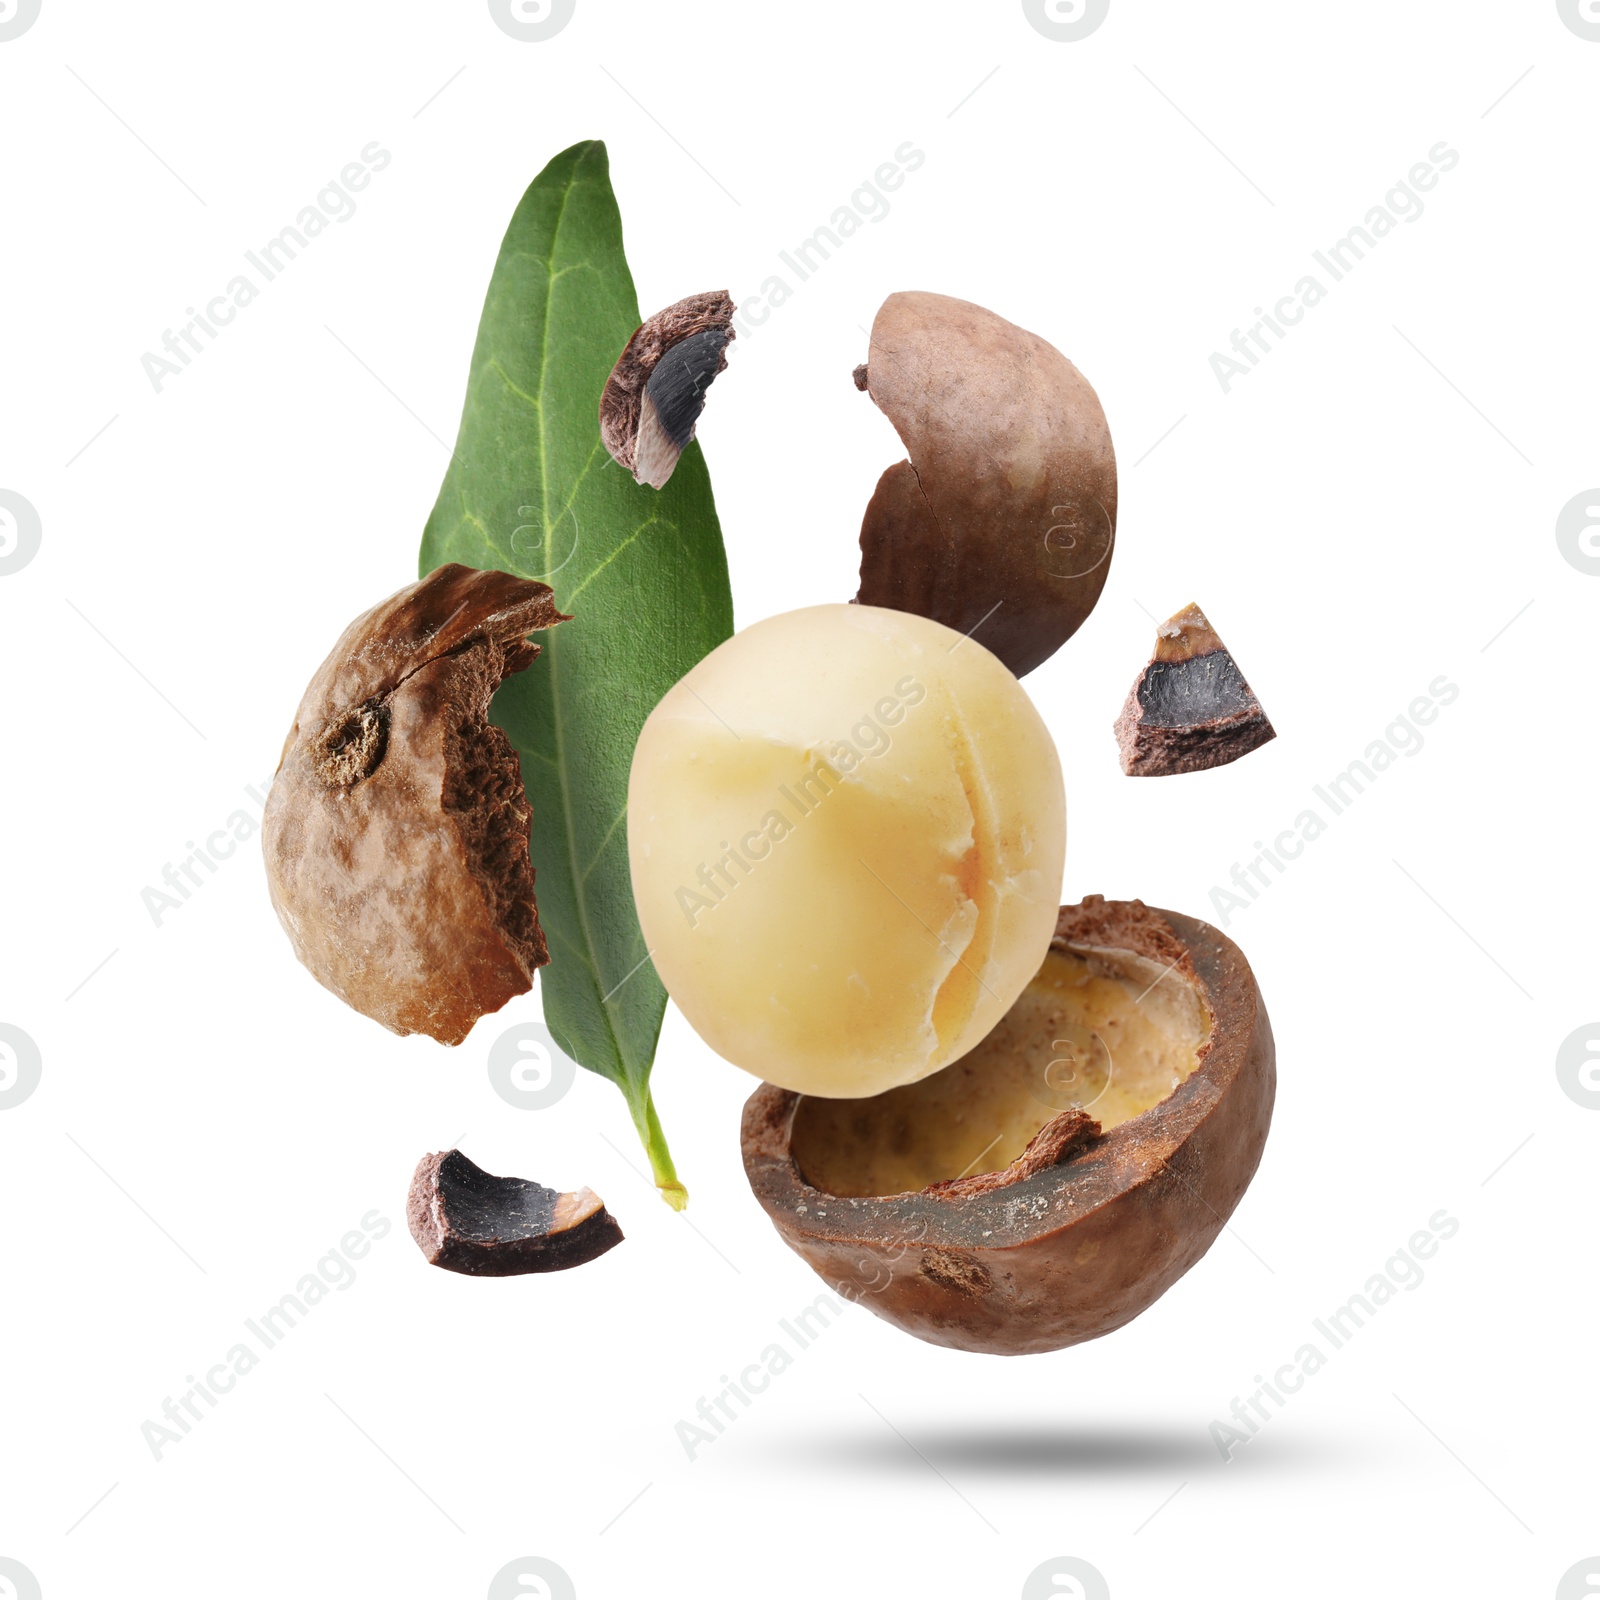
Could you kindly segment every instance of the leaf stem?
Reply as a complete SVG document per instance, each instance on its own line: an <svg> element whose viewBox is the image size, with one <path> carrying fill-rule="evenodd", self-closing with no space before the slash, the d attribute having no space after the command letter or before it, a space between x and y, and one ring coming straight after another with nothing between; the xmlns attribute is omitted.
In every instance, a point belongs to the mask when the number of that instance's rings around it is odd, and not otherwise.
<svg viewBox="0 0 1600 1600"><path fill-rule="evenodd" d="M641 1098L635 1093L629 1093L627 1097L631 1116L642 1144L649 1157L654 1181L664 1201L675 1211L682 1211L688 1203L688 1191L678 1177L654 1103L651 1091L646 1084Z"/></svg>

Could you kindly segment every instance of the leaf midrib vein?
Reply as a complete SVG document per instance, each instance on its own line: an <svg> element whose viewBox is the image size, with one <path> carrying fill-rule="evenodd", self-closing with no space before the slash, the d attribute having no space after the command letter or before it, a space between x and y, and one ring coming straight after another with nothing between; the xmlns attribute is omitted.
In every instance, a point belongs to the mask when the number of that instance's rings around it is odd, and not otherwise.
<svg viewBox="0 0 1600 1600"><path fill-rule="evenodd" d="M563 817L574 896L587 954L586 963L593 977L601 1016L626 1087L632 1089L630 1066L613 1023L609 1003L601 988L597 949L590 926L585 879L579 875L578 852L567 762L565 758L566 739L560 691L560 663L559 630L551 634L549 652L549 678L557 768L563 803ZM547 460L544 393L548 375L548 337L555 286L554 265L569 197L576 186L585 151L564 188L545 264L547 285L542 326L538 422L542 509L544 514L546 571L553 557L549 503L550 485Z"/></svg>

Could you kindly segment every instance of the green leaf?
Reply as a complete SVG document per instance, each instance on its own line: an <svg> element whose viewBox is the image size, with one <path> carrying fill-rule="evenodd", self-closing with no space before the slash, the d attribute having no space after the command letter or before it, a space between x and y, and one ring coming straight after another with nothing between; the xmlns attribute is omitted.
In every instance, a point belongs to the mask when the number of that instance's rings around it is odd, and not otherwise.
<svg viewBox="0 0 1600 1600"><path fill-rule="evenodd" d="M639 929L629 878L625 815L629 767L641 724L667 688L732 632L732 608L724 550L705 463L696 443L686 449L668 485L659 492L638 484L609 457L600 440L596 410L608 373L640 319L603 143L590 140L557 155L527 190L506 233L485 302L454 456L422 539L421 573L448 562L506 570L549 583L570 621L544 633L542 658L499 690L491 713L517 746L533 815L531 847L540 917L552 954L541 980L547 1026L576 1061L620 1085L664 1196L677 1207L684 1201L650 1097L649 1074L667 999Z"/></svg>

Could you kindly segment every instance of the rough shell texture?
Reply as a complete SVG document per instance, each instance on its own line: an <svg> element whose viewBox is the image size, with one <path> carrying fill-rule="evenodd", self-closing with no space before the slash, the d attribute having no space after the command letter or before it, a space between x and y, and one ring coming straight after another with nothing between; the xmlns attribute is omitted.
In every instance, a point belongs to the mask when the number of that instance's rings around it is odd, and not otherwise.
<svg viewBox="0 0 1600 1600"><path fill-rule="evenodd" d="M1136 776L1167 775L1204 770L1231 762L1275 738L1275 730L1232 656L1197 605L1191 604L1161 625L1151 660L1132 687L1114 728L1124 774Z"/></svg>
<svg viewBox="0 0 1600 1600"><path fill-rule="evenodd" d="M1046 341L971 303L922 291L890 295L874 318L868 362L853 375L897 429L910 457L884 472L862 521L860 603L910 610L977 637L1019 676L1039 665L1082 625L1098 599L1108 572L1117 515L1117 476L1111 437L1099 399L1075 366Z"/></svg>
<svg viewBox="0 0 1600 1600"><path fill-rule="evenodd" d="M745 1167L754 1192L783 1237L836 1291L929 1343L991 1354L1028 1354L1059 1348L1111 1333L1147 1308L1206 1252L1237 1204L1258 1164L1270 1121L1275 1085L1274 1046L1265 1008L1249 966L1236 946L1211 926L1179 914L1093 897L1061 912L1055 944L1066 951L1127 951L1174 967L1198 985L1213 1016L1211 1041L1197 1069L1164 1101L1101 1136L1080 1110L1066 1111L1043 1129L1023 1156L1004 1172L884 1198L840 1199L807 1185L789 1149L797 1095L763 1084L745 1105L742 1134Z"/></svg>
<svg viewBox="0 0 1600 1600"><path fill-rule="evenodd" d="M633 472L645 389L664 354L690 337L716 331L725 335L724 344L733 338L732 320L735 307L726 290L691 295L653 315L634 332L619 358L603 390L599 406L599 422L602 441L615 461ZM725 353L718 358L712 376L726 368Z"/></svg>
<svg viewBox="0 0 1600 1600"><path fill-rule="evenodd" d="M298 956L318 980L353 1007L399 1033L420 1032L458 1044L478 1018L531 986L533 970L549 959L536 908L528 843L531 817L514 748L487 719L490 697L505 675L525 669L539 653L526 635L564 620L545 584L447 564L352 622L307 686L264 812L263 847L272 902Z"/></svg>
<svg viewBox="0 0 1600 1600"><path fill-rule="evenodd" d="M465 1275L499 1277L564 1270L588 1262L622 1242L622 1232L597 1195L587 1188L562 1193L529 1180L488 1174L458 1150L425 1155L418 1164L408 1196L407 1217L410 1232L430 1264Z"/></svg>

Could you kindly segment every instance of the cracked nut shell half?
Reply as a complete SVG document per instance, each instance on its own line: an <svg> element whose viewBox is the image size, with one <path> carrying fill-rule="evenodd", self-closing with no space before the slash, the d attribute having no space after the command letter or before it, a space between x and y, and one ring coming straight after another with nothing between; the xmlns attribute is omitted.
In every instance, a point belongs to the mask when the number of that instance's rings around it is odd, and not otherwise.
<svg viewBox="0 0 1600 1600"><path fill-rule="evenodd" d="M1118 479L1111 435L1097 394L1075 366L1048 342L980 306L936 293L896 292L883 303L873 323L868 360L853 376L897 430L909 458L883 472L862 521L859 603L914 612L978 639L1020 678L1051 656L1087 620L1106 582L1115 534Z"/></svg>
<svg viewBox="0 0 1600 1600"><path fill-rule="evenodd" d="M932 1077L866 1100L822 1100L763 1084L745 1104L742 1151L751 1188L784 1239L836 1291L924 1341L973 1352L1014 1355L1058 1349L1113 1332L1146 1309L1206 1253L1240 1200L1257 1166L1270 1123L1275 1083L1274 1042L1262 998L1243 953L1215 927L1176 913L1093 897L1061 911L1055 939L1038 976L980 1047Z"/></svg>
<svg viewBox="0 0 1600 1600"><path fill-rule="evenodd" d="M264 810L262 842L272 903L299 959L321 983L355 1009L400 1034L425 1033L444 1043L459 1044L478 1018L527 990L549 953L538 920L529 845L531 817L515 748L487 718L491 697L504 677L529 667L540 650L526 635L564 621L548 585L449 563L378 605L350 624L305 690Z"/></svg>

